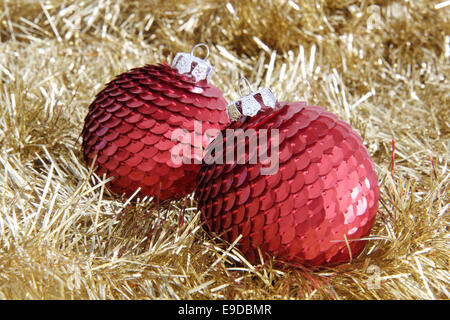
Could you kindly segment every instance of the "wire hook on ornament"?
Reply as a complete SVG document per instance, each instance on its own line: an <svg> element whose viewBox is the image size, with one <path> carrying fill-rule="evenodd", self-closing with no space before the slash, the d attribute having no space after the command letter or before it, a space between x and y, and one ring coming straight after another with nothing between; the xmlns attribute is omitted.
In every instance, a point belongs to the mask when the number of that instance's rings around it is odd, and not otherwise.
<svg viewBox="0 0 450 320"><path fill-rule="evenodd" d="M206 61L209 56L210 52L209 47L206 43L199 43L197 44L192 48L191 53L190 51L191 56L194 56L194 52L197 48L202 46L205 47L206 51L206 53L205 57L201 60Z"/></svg>
<svg viewBox="0 0 450 320"><path fill-rule="evenodd" d="M238 82L238 93L241 99L243 96L241 91L242 85L242 81L245 81L247 85L250 90L250 92L246 95L248 95L254 92L254 90L249 80L244 76L240 78Z"/></svg>

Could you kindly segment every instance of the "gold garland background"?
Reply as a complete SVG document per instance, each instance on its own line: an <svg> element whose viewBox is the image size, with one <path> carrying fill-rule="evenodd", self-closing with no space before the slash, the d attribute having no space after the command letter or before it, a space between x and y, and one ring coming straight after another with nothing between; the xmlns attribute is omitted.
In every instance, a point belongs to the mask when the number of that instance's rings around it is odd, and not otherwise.
<svg viewBox="0 0 450 320"><path fill-rule="evenodd" d="M186 1L58 1L4 0L0 6L0 299L449 299L449 183L450 1L374 1L286 1L278 0ZM208 42L211 50L210 61L215 67L214 81L229 101L237 98L237 80L244 75L257 87L271 87L280 100L306 100L338 114L361 134L376 164L381 187L379 216L363 255L348 264L316 271L247 265L233 247L210 238L200 226L198 212L191 197L157 208L153 202L143 201L133 205L110 196L101 179L89 173L82 160L79 137L88 106L94 96L112 77L133 67L171 60L177 51L188 52L198 42Z"/></svg>

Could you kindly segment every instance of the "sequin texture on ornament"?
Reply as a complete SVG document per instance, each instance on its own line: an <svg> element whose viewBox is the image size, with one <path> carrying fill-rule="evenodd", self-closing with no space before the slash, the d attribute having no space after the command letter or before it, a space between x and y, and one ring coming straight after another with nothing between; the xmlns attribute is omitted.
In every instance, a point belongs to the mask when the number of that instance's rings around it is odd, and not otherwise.
<svg viewBox="0 0 450 320"><path fill-rule="evenodd" d="M374 223L378 206L379 191L378 180L373 163L361 138L348 124L338 119L336 115L326 111L321 107L300 103L277 102L273 109L265 107L260 98L256 97L263 107L254 117L244 116L227 127L232 134L222 131L223 140L219 135L206 151L217 159L233 152L235 156L234 161L226 161L222 164L215 163L203 164L198 176L198 184L195 195L206 229L231 243L242 235L237 246L251 263L260 263L258 247L264 258L268 254L280 261L310 266L315 266L340 263L350 260L349 247L353 258L358 257L367 242L359 239L368 236ZM273 174L262 175L263 169L268 165L267 161L253 161L261 149L260 137L263 130L278 129L278 149L279 169ZM238 147L245 145L245 155L238 161ZM257 150L248 150L252 140L258 140ZM276 142L268 135L267 151ZM255 130L254 138L250 133L245 137L240 129L245 133L249 129ZM230 114L237 111L229 105ZM223 146L223 155L217 146Z"/></svg>
<svg viewBox="0 0 450 320"><path fill-rule="evenodd" d="M202 135L209 129L222 129L229 121L226 114L226 102L218 88L208 82L212 69L207 63L194 56L179 52L171 67L167 64L151 65L133 69L118 76L100 92L90 106L82 133L83 141L82 148L87 165L91 165L96 157L97 176L114 177L108 184L109 189L116 194L124 194L128 197L141 187L137 197L154 196L162 200L179 198L193 191L195 186L195 179L200 167L202 149L206 147L215 136ZM175 145L187 144L189 152L180 152L173 158ZM184 135L178 134L176 130L184 132Z"/></svg>

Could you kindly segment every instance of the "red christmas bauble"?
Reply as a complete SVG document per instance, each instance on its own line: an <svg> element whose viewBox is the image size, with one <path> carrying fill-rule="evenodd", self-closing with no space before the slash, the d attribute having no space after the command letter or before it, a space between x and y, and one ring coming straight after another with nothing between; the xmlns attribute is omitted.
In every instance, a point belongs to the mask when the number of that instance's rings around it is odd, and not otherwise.
<svg viewBox="0 0 450 320"><path fill-rule="evenodd" d="M156 197L162 200L179 198L193 191L195 187L195 179L200 167L202 151L214 137L200 139L209 128L222 129L229 121L225 112L227 103L222 96L222 92L208 81L213 68L203 60L190 54L178 53L171 67L167 64L151 65L133 69L118 76L105 87L96 97L89 108L82 133L83 140L82 149L88 166L96 159L96 172L99 176L114 177L107 185L112 192L130 197L140 187L137 197L150 196ZM188 148L179 150L181 145Z"/></svg>
<svg viewBox="0 0 450 320"><path fill-rule="evenodd" d="M349 247L353 258L359 255L367 242L359 239L368 236L376 217L379 195L378 178L372 161L361 137L346 123L333 114L320 107L298 102L293 103L272 101L273 105L269 108L259 93L246 97L229 108L230 113L256 114L252 117L246 115L230 125L207 148L204 162L198 176L198 184L195 195L207 230L219 235L230 244L242 235L237 246L251 263L260 263L258 249L264 256L268 254L280 261L310 266L333 264L349 261ZM278 157L278 169L274 170L275 166Z"/></svg>

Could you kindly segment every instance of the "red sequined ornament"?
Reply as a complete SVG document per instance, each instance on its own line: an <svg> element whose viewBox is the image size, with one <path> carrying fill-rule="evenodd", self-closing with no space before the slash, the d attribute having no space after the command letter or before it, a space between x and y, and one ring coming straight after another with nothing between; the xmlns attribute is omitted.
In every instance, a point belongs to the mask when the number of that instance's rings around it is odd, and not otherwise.
<svg viewBox="0 0 450 320"><path fill-rule="evenodd" d="M229 121L225 112L227 103L220 90L209 82L213 67L193 54L177 53L171 67L167 64L151 65L133 69L118 76L105 87L96 97L89 108L82 133L83 141L82 147L86 163L90 166L95 158L96 173L100 176L114 177L107 185L112 192L130 197L140 187L137 197L154 196L162 200L179 198L193 191L195 187L195 178L199 170L202 156L202 151L214 137L214 132L208 129L222 129ZM205 131L210 134L203 137Z"/></svg>
<svg viewBox="0 0 450 320"><path fill-rule="evenodd" d="M378 206L379 193L378 180L374 166L361 138L350 126L335 115L317 106L310 106L303 102L278 102L268 88L246 96L228 107L229 116L237 119L212 142L207 149L203 164L198 176L198 185L195 193L206 229L221 236L225 240L231 243L242 235L237 245L251 263L260 263L258 249L264 257L268 254L280 261L310 266L317 266L345 262L350 259L349 247L353 258L358 257L367 242L359 239L368 236L374 223ZM265 151L271 155L264 158ZM278 169L274 165L278 159Z"/></svg>

